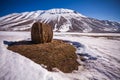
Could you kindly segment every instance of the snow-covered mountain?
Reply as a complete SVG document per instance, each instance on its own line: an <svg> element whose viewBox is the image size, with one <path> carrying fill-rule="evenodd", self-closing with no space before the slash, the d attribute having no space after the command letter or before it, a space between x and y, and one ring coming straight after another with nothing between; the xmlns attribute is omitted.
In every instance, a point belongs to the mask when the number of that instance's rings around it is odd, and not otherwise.
<svg viewBox="0 0 120 80"><path fill-rule="evenodd" d="M35 21L38 21L50 24L52 27L53 25L53 30L56 31L64 32L68 31L75 32L116 32L120 33L120 23L116 22L114 22L106 20L100 20L92 18L87 17L73 10L65 9L52 9L48 10L41 10L29 12L17 13L10 14L2 17L0 17L0 30L18 31L25 30L30 30L30 29L32 25Z"/></svg>

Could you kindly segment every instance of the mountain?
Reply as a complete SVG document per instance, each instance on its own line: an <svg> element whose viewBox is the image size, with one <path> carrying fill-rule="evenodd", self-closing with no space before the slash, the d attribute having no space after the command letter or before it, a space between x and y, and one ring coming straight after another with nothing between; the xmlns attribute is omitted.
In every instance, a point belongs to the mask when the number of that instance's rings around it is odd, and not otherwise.
<svg viewBox="0 0 120 80"><path fill-rule="evenodd" d="M68 9L52 9L48 10L41 10L29 12L17 13L10 14L2 17L0 17L0 30L9 31L29 31L33 23L37 21L43 22L51 25L52 27L53 25L53 31L66 32L113 32L120 33L120 23L118 22L111 21L107 20L100 20L92 18L87 17L81 14L76 11Z"/></svg>

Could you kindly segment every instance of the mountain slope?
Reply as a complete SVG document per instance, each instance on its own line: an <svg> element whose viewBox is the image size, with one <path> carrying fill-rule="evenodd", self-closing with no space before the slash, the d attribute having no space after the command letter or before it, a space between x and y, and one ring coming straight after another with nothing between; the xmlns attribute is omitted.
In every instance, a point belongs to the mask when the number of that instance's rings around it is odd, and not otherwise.
<svg viewBox="0 0 120 80"><path fill-rule="evenodd" d="M57 31L64 32L68 31L75 32L120 32L120 23L116 22L114 22L106 20L100 20L92 18L87 17L73 10L65 9L51 9L49 10L44 11L42 10L29 12L17 13L10 14L6 16L1 17L0 20L0 30L18 31L20 30L21 31L26 30L30 30L30 29L32 25L35 21L38 21L50 24L52 27L53 25L53 31Z"/></svg>

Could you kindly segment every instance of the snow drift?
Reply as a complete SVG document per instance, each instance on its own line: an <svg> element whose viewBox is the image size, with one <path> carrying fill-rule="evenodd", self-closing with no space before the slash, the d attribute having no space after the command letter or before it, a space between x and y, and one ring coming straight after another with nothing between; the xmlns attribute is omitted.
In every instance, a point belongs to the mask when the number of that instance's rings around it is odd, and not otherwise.
<svg viewBox="0 0 120 80"><path fill-rule="evenodd" d="M35 63L29 59L14 52L10 51L6 49L8 43L5 43L5 41L13 41L25 40L31 37L29 32L0 32L0 80L120 80L120 45L120 34L112 34L114 33L107 34L103 33L99 34L93 33L95 34L85 33L81 33L83 34L77 33L54 33L54 39L60 39L64 40L73 45L76 49L76 53L78 57L77 61L81 64L78 71L74 71L71 73L67 73L67 74L57 71L59 72L50 72L43 68L39 65ZM85 61L82 61L78 58L82 55L85 59Z"/></svg>

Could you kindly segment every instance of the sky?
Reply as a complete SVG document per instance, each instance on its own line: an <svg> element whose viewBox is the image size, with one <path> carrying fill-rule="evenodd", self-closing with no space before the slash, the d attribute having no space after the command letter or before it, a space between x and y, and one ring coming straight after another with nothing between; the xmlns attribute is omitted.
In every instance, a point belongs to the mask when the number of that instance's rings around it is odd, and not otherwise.
<svg viewBox="0 0 120 80"><path fill-rule="evenodd" d="M90 17L102 20L109 20L116 21L120 22L120 0L0 0L0 17L4 16L5 15L13 13L17 13L29 11L44 10L46 10L54 8L65 8L74 10L88 17Z"/></svg>

